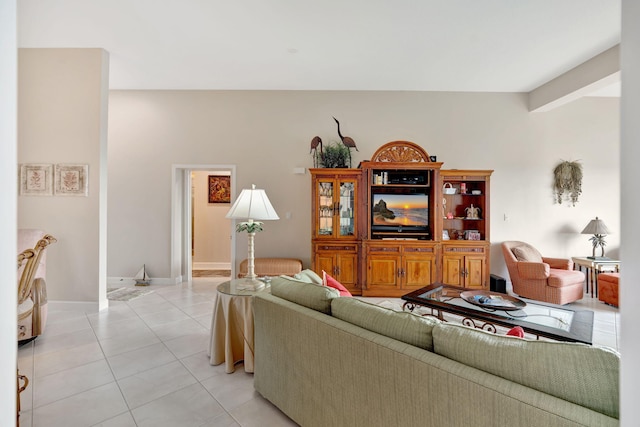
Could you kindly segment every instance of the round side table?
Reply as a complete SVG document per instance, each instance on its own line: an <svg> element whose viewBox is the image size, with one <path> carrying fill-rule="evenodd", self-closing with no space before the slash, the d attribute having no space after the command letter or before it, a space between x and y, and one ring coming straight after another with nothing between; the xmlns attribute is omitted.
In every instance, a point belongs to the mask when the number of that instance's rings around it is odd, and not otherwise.
<svg viewBox="0 0 640 427"><path fill-rule="evenodd" d="M234 373L236 363L243 361L245 372L253 373L254 367L254 330L253 297L256 293L268 291L268 286L258 292L237 287L243 280L234 280L221 283L217 288L217 296L212 317L210 345L208 351L211 365L219 365L225 362L226 373Z"/></svg>

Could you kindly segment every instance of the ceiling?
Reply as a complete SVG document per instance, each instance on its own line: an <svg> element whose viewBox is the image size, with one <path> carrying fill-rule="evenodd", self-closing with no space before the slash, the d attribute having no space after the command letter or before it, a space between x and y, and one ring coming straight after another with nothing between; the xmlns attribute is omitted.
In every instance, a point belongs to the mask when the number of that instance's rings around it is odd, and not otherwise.
<svg viewBox="0 0 640 427"><path fill-rule="evenodd" d="M323 90L474 91L505 92L528 92L620 42L620 0L265 0L19 0L18 5L18 42L20 47L75 48L103 48L110 53L110 88L115 89ZM600 95L611 96L605 89Z"/></svg>

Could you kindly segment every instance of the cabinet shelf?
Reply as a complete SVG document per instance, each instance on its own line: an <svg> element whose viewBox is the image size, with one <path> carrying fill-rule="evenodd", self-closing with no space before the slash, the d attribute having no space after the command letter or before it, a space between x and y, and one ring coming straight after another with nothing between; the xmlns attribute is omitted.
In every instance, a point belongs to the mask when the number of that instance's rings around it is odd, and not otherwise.
<svg viewBox="0 0 640 427"><path fill-rule="evenodd" d="M414 188L429 188L430 186L431 185L421 184L404 183L402 184L372 184L371 187L374 188L405 188L409 187Z"/></svg>

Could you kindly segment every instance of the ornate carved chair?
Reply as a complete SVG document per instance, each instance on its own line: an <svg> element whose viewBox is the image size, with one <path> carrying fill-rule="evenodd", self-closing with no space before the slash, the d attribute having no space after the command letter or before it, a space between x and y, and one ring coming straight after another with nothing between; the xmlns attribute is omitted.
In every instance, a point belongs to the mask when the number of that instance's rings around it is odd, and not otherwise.
<svg viewBox="0 0 640 427"><path fill-rule="evenodd" d="M583 297L583 287L585 279L584 273L573 270L573 260L566 259L542 257L540 253L532 246L526 243L517 241L504 241L501 246L513 287L513 292L522 297L550 303L562 305L576 301Z"/></svg>
<svg viewBox="0 0 640 427"><path fill-rule="evenodd" d="M39 230L20 229L18 233L18 297L18 321L17 340L24 342L30 340L41 334L45 327L47 315L47 298L45 277L46 273L46 255L45 250L49 244L56 242L55 238Z"/></svg>

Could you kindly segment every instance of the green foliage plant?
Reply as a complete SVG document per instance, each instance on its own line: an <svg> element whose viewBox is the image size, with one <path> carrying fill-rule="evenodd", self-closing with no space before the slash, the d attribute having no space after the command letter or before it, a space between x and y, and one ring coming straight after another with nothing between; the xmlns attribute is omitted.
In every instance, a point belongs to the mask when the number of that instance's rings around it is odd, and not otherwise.
<svg viewBox="0 0 640 427"><path fill-rule="evenodd" d="M317 163L320 167L327 168L348 168L350 161L350 155L349 148L341 143L333 142L323 148L322 152L317 152Z"/></svg>

